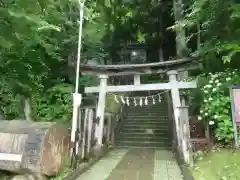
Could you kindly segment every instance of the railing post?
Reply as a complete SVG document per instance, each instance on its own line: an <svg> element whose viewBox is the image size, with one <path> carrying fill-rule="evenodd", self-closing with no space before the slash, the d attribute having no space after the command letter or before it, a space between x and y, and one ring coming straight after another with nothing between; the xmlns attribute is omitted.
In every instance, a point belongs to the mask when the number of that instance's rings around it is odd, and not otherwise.
<svg viewBox="0 0 240 180"><path fill-rule="evenodd" d="M89 154L91 147L91 142L92 138L91 134L92 136L93 121L93 110L91 109L89 110L88 123L88 135L87 150L87 154Z"/></svg>
<svg viewBox="0 0 240 180"><path fill-rule="evenodd" d="M109 144L111 132L111 121L112 117L111 113L108 117L108 121L107 126L108 127L107 130L107 141Z"/></svg>
<svg viewBox="0 0 240 180"><path fill-rule="evenodd" d="M192 152L192 148L190 138L190 132L189 119L188 106L186 106L186 102L184 97L182 97L181 100L181 105L180 110L181 108L180 118L180 122L182 130L182 136L181 134L182 142L182 151L185 163L186 163L191 166L193 165Z"/></svg>
<svg viewBox="0 0 240 180"><path fill-rule="evenodd" d="M85 111L84 117L83 121L84 119L83 124L83 128L82 143L82 151L81 149L82 153L82 158L86 157L85 156L85 152L86 138L87 123L87 122L89 114L89 110L88 107Z"/></svg>

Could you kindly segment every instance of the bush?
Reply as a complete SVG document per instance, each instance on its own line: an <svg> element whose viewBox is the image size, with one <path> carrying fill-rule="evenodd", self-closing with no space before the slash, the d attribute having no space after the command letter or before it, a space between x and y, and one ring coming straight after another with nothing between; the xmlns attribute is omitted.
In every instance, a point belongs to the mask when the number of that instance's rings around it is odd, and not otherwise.
<svg viewBox="0 0 240 180"><path fill-rule="evenodd" d="M49 89L45 92L41 92L37 94L33 95L32 99L33 111L34 115L33 113L34 118L38 121L55 121L61 123L67 124L71 123L72 111L72 93L73 89L72 85L66 84L59 84Z"/></svg>
<svg viewBox="0 0 240 180"><path fill-rule="evenodd" d="M212 73L200 76L199 81L200 89L202 96L198 96L203 98L200 105L200 114L198 117L199 120L208 120L210 126L212 126L214 131L215 136L218 141L229 144L233 141L234 134L233 133L233 128L231 118L231 100L229 96L229 87L235 84L240 84L240 75L239 71L235 70L225 70L227 71L212 74Z"/></svg>

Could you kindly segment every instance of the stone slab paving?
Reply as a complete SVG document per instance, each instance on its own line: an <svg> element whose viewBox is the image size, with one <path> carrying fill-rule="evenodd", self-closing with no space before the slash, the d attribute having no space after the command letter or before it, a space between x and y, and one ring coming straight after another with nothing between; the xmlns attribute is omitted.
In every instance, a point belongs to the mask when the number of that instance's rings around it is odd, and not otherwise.
<svg viewBox="0 0 240 180"><path fill-rule="evenodd" d="M118 164L128 151L129 150L116 150L108 153L105 157L100 160L95 164L87 171L81 175L80 176L77 180L106 180L112 171Z"/></svg>
<svg viewBox="0 0 240 180"><path fill-rule="evenodd" d="M115 168L107 179L108 180L153 180L154 166L154 149L141 149L137 148L139 149L132 149L128 151L128 152L119 163L116 168Z"/></svg>
<svg viewBox="0 0 240 180"><path fill-rule="evenodd" d="M154 180L183 180L183 177L180 169L177 163L173 153L171 151L163 150L156 150L155 153L154 172Z"/></svg>
<svg viewBox="0 0 240 180"><path fill-rule="evenodd" d="M141 149L118 149L111 152L78 178L77 180L183 180L183 178L179 167L172 152L164 150L145 149Z"/></svg>

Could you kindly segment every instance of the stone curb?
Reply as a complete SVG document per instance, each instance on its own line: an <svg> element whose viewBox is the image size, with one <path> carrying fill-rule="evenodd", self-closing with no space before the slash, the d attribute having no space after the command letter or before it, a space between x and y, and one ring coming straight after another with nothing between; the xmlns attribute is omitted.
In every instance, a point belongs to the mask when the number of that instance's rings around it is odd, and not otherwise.
<svg viewBox="0 0 240 180"><path fill-rule="evenodd" d="M196 180L193 176L187 165L185 164L183 160L178 153L175 154L177 162L181 170L183 177L184 180Z"/></svg>
<svg viewBox="0 0 240 180"><path fill-rule="evenodd" d="M93 158L87 162L85 163L80 164L80 166L64 178L64 180L76 180L79 176L85 172L92 166L97 163L100 159L106 155L108 155L106 154L112 150L106 147L103 147L103 152L102 154L98 156ZM104 149L105 148L107 149Z"/></svg>

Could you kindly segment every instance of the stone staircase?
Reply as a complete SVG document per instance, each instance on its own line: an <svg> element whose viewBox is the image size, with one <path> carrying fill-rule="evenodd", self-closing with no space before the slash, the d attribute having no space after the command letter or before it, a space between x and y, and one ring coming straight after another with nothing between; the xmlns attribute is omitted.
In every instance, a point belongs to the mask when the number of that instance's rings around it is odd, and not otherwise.
<svg viewBox="0 0 240 180"><path fill-rule="evenodd" d="M172 147L172 122L168 118L167 104L163 100L160 104L158 101L155 105L152 105L152 102L149 97L148 105L139 106L135 107L131 106L126 108L127 116L123 123L122 127L119 133L116 138L116 144L118 148L134 147L139 148L149 148L166 149L170 150Z"/></svg>

